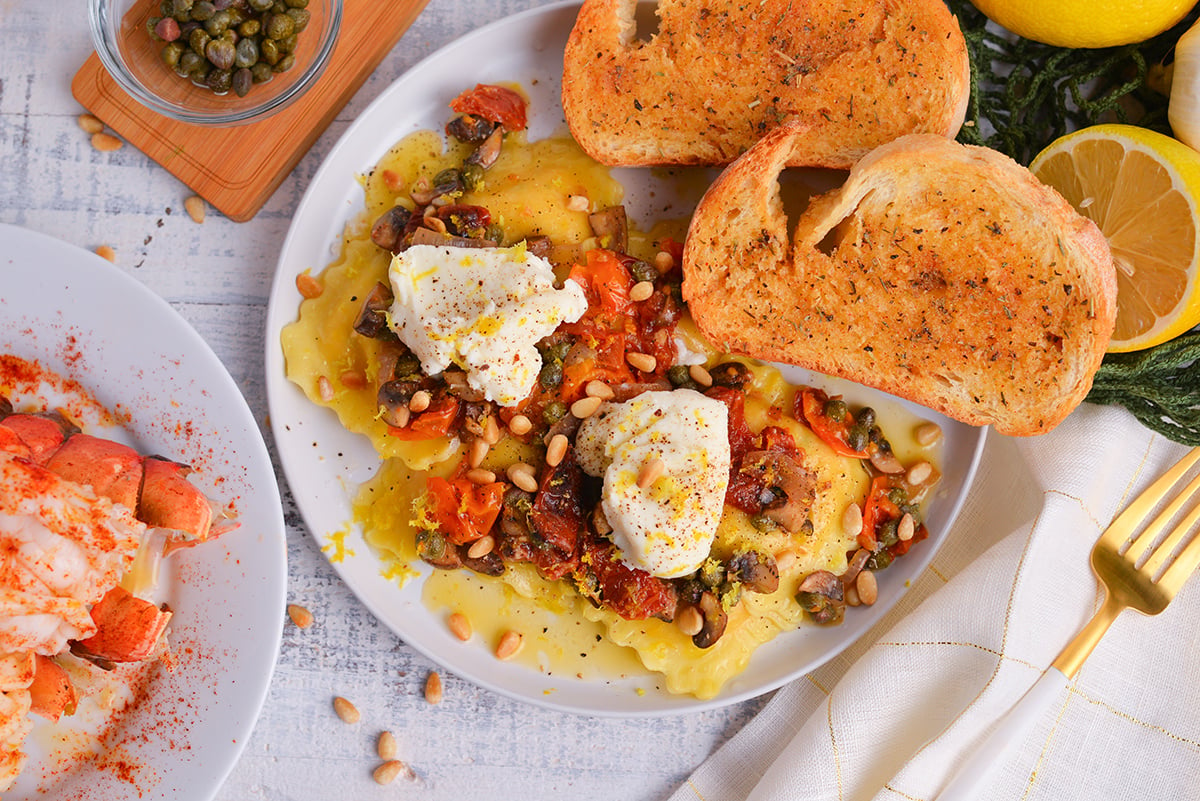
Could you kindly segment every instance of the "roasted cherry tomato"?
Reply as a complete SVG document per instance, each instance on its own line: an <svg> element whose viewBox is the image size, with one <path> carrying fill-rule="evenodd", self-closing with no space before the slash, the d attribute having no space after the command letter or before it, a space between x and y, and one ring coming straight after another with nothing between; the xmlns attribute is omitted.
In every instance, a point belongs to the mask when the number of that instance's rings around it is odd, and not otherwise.
<svg viewBox="0 0 1200 801"><path fill-rule="evenodd" d="M477 84L474 89L465 91L455 98L450 105L453 110L462 114L470 114L503 125L505 129L511 132L520 131L526 127L526 102L522 96L513 90L493 85Z"/></svg>
<svg viewBox="0 0 1200 801"><path fill-rule="evenodd" d="M505 485L500 482L479 485L463 478L449 480L438 477L430 477L425 482L430 503L427 512L447 540L455 544L465 544L476 540L489 533L502 508Z"/></svg>
<svg viewBox="0 0 1200 801"><path fill-rule="evenodd" d="M867 458L868 454L865 441L861 450L850 445L850 432L856 422L852 413L842 405L842 412L839 420L829 414L830 402L839 403L839 399L831 399L824 391L814 388L805 388L796 395L794 415L808 424L812 431L839 455L860 458Z"/></svg>
<svg viewBox="0 0 1200 801"><path fill-rule="evenodd" d="M407 441L424 440L450 435L458 419L461 405L457 398L449 395L444 395L434 399L426 410L412 416L408 425L403 428L389 426L389 434L399 439Z"/></svg>

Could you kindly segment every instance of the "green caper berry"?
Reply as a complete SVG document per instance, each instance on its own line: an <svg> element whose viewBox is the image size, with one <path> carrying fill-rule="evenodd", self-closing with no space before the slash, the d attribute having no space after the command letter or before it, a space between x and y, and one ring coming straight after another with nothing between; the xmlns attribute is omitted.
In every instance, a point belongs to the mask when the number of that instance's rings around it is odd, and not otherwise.
<svg viewBox="0 0 1200 801"><path fill-rule="evenodd" d="M251 37L259 35L261 31L261 24L260 20L251 18L241 23L238 27L238 34L243 37Z"/></svg>
<svg viewBox="0 0 1200 801"><path fill-rule="evenodd" d="M264 83L268 82L273 78L274 74L269 64L262 62L258 62L250 68L254 83Z"/></svg>
<svg viewBox="0 0 1200 801"><path fill-rule="evenodd" d="M198 22L205 22L213 17L216 12L216 9L213 3L206 0L201 0L193 6L191 13L191 20Z"/></svg>
<svg viewBox="0 0 1200 801"><path fill-rule="evenodd" d="M230 90L232 82L232 72L227 69L214 68L210 70L205 79L205 85L216 94L224 94Z"/></svg>
<svg viewBox="0 0 1200 801"><path fill-rule="evenodd" d="M181 57L185 50L184 45L179 42L172 42L165 45L161 51L160 55L163 62L168 68L174 69L178 67Z"/></svg>
<svg viewBox="0 0 1200 801"><path fill-rule="evenodd" d="M293 20L284 13L277 13L269 16L265 19L264 26L264 30L267 36L273 39L280 40L292 35L295 31L295 25Z"/></svg>
<svg viewBox="0 0 1200 801"><path fill-rule="evenodd" d="M295 33L300 33L308 26L311 20L311 12L301 8L289 8L286 14L293 21Z"/></svg>
<svg viewBox="0 0 1200 801"><path fill-rule="evenodd" d="M273 4L273 0L248 0L248 4L253 11L262 12L269 10Z"/></svg>
<svg viewBox="0 0 1200 801"><path fill-rule="evenodd" d="M636 260L631 264L629 269L635 280L639 282L646 281L654 282L659 276L658 271L650 263L640 260Z"/></svg>
<svg viewBox="0 0 1200 801"><path fill-rule="evenodd" d="M218 70L229 71L234 64L236 53L236 47L225 39L213 39L206 49L206 57Z"/></svg>
<svg viewBox="0 0 1200 801"><path fill-rule="evenodd" d="M546 354L545 358L560 361L564 360L571 347L571 343L564 341L558 341L550 345L546 350Z"/></svg>
<svg viewBox="0 0 1200 801"><path fill-rule="evenodd" d="M177 72L185 77L189 77L206 68L206 59L191 50L187 50L182 53L178 63Z"/></svg>
<svg viewBox="0 0 1200 801"><path fill-rule="evenodd" d="M860 421L850 428L847 434L847 444L852 450L859 451L863 451L866 447L869 441L867 429L862 426Z"/></svg>
<svg viewBox="0 0 1200 801"><path fill-rule="evenodd" d="M887 550L880 550L872 555L867 561L865 567L871 570L881 570L887 568L891 564L894 559L893 555Z"/></svg>
<svg viewBox="0 0 1200 801"><path fill-rule="evenodd" d="M234 64L237 68L250 68L258 61L259 55L259 51L258 44L252 39L248 38L244 38L237 42Z"/></svg>
<svg viewBox="0 0 1200 801"><path fill-rule="evenodd" d="M292 35L279 40L278 42L281 51L285 53L294 53L298 45L298 35L292 33Z"/></svg>
<svg viewBox="0 0 1200 801"><path fill-rule="evenodd" d="M226 8L226 10L230 18L230 26L235 28L244 23L247 19L247 14L243 9L236 5Z"/></svg>
<svg viewBox="0 0 1200 801"><path fill-rule="evenodd" d="M563 418L568 413L568 407L563 401L556 401L547 405L543 411L543 420L549 425L553 425Z"/></svg>
<svg viewBox="0 0 1200 801"><path fill-rule="evenodd" d="M279 14L285 13L288 7L284 0L275 0L272 6L272 11Z"/></svg>
<svg viewBox="0 0 1200 801"><path fill-rule="evenodd" d="M293 67L295 63L295 53L288 53L279 60L272 68L274 72L279 73L285 72Z"/></svg>
<svg viewBox="0 0 1200 801"><path fill-rule="evenodd" d="M464 164L460 171L462 181L464 188L468 191L475 191L479 189L484 185L485 173L482 167L477 164Z"/></svg>
<svg viewBox="0 0 1200 801"><path fill-rule="evenodd" d="M212 36L216 37L220 35L230 27L231 17L227 11L217 11L215 14L203 23L206 31Z"/></svg>
<svg viewBox="0 0 1200 801"><path fill-rule="evenodd" d="M890 547L899 541L898 530L898 520L892 519L883 523L877 530L876 534L881 547L886 548Z"/></svg>
<svg viewBox="0 0 1200 801"><path fill-rule="evenodd" d="M848 412L848 407L846 403L839 399L829 399L824 406L824 415L834 422L841 422L845 420Z"/></svg>
<svg viewBox="0 0 1200 801"><path fill-rule="evenodd" d="M283 55L280 51L277 42L272 39L264 39L260 44L259 48L261 57L268 65L273 66L279 62Z"/></svg>
<svg viewBox="0 0 1200 801"><path fill-rule="evenodd" d="M189 46L193 52L203 57L208 44L212 38L203 27L194 29L189 35L188 40Z"/></svg>
<svg viewBox="0 0 1200 801"><path fill-rule="evenodd" d="M243 67L234 72L232 78L232 90L240 97L244 97L252 87L253 81L251 72L249 68Z"/></svg>
<svg viewBox="0 0 1200 801"><path fill-rule="evenodd" d="M560 386L563 380L563 366L561 361L549 361L544 363L539 373L539 383L544 389L551 390Z"/></svg>
<svg viewBox="0 0 1200 801"><path fill-rule="evenodd" d="M284 0L288 8L293 9L303 9L307 8L309 0Z"/></svg>
<svg viewBox="0 0 1200 801"><path fill-rule="evenodd" d="M865 429L869 430L876 422L876 414L873 408L869 407L863 407L857 415L857 422L862 425Z"/></svg>
<svg viewBox="0 0 1200 801"><path fill-rule="evenodd" d="M671 384L676 388L697 389L698 385L690 375L689 366L677 364L671 366L667 372L667 377Z"/></svg>
<svg viewBox="0 0 1200 801"><path fill-rule="evenodd" d="M907 503L908 499L907 492L901 487L896 487L889 489L887 496L890 501L897 506L900 506Z"/></svg>

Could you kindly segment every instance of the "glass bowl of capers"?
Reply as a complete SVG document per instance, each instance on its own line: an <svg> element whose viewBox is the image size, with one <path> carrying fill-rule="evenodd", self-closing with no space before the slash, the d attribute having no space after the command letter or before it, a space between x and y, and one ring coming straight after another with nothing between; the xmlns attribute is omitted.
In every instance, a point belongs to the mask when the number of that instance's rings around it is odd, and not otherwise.
<svg viewBox="0 0 1200 801"><path fill-rule="evenodd" d="M199 125L228 126L258 121L290 105L320 78L334 50L342 18L342 0L89 0L89 20L97 53L106 70L126 92L147 107L171 119Z"/></svg>

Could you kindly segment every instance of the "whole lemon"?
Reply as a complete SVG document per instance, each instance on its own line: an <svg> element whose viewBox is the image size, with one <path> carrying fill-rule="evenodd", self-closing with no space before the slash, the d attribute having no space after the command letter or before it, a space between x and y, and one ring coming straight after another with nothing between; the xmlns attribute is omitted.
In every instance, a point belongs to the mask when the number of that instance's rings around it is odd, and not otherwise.
<svg viewBox="0 0 1200 801"><path fill-rule="evenodd" d="M1181 20L1195 4L1197 0L972 0L973 4L994 22L1022 37L1054 46L1070 48L1098 48L1122 45L1144 41L1166 30Z"/></svg>

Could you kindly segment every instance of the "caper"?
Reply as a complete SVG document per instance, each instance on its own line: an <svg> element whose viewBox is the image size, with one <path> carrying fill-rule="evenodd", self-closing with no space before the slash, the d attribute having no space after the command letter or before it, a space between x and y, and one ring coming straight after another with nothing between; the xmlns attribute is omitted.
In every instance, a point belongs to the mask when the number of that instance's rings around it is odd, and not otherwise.
<svg viewBox="0 0 1200 801"><path fill-rule="evenodd" d="M498 223L494 222L485 227L485 234L484 238L490 241L498 243L503 243L504 239L504 228Z"/></svg>
<svg viewBox="0 0 1200 801"><path fill-rule="evenodd" d="M210 35L215 37L220 35L230 28L231 17L228 11L217 11L207 20L204 23L205 28Z"/></svg>
<svg viewBox="0 0 1200 801"><path fill-rule="evenodd" d="M544 363L539 373L539 383L544 389L551 390L560 386L563 379L563 366L561 361L549 361Z"/></svg>
<svg viewBox="0 0 1200 801"><path fill-rule="evenodd" d="M288 9L285 15L292 19L295 33L300 33L307 27L311 20L311 12L301 8L292 7Z"/></svg>
<svg viewBox="0 0 1200 801"><path fill-rule="evenodd" d="M416 376L420 376L420 361L418 357L410 351L398 357L393 373L398 378L404 379Z"/></svg>
<svg viewBox="0 0 1200 801"><path fill-rule="evenodd" d="M857 422L869 430L871 426L875 425L876 419L876 414L873 408L869 407L863 407L857 415Z"/></svg>
<svg viewBox="0 0 1200 801"><path fill-rule="evenodd" d="M647 262L640 260L636 260L630 265L629 269L635 280L639 282L646 281L654 282L659 276L657 269L652 265Z"/></svg>
<svg viewBox="0 0 1200 801"><path fill-rule="evenodd" d="M285 0L287 7L291 9L303 9L307 8L309 0Z"/></svg>
<svg viewBox="0 0 1200 801"><path fill-rule="evenodd" d="M233 73L231 85L233 90L239 97L243 97L248 93L252 86L253 80L250 69L246 67L242 67Z"/></svg>
<svg viewBox="0 0 1200 801"><path fill-rule="evenodd" d="M228 92L231 87L232 81L232 72L227 69L215 68L210 70L204 81L205 85L215 93L220 94Z"/></svg>
<svg viewBox="0 0 1200 801"><path fill-rule="evenodd" d="M718 560L710 557L701 565L696 574L699 581L709 588L715 588L721 585L726 579L726 570L725 565Z"/></svg>
<svg viewBox="0 0 1200 801"><path fill-rule="evenodd" d="M894 559L890 551L886 550L880 550L872 555L867 561L865 567L871 570L880 570L884 569L890 565Z"/></svg>
<svg viewBox="0 0 1200 801"><path fill-rule="evenodd" d="M273 66L279 62L283 55L280 50L277 42L273 39L267 39L263 40L259 46L261 57L268 65Z"/></svg>
<svg viewBox="0 0 1200 801"><path fill-rule="evenodd" d="M882 548L888 548L895 544L899 541L898 530L898 525L899 521L896 519L890 519L885 522L877 529L876 534L879 543Z"/></svg>
<svg viewBox="0 0 1200 801"><path fill-rule="evenodd" d="M824 405L824 415L834 422L841 422L845 420L848 412L848 407L846 403L840 399L828 399Z"/></svg>
<svg viewBox="0 0 1200 801"><path fill-rule="evenodd" d="M284 0L274 0L274 1L270 9L276 13L285 13L288 7Z"/></svg>
<svg viewBox="0 0 1200 801"><path fill-rule="evenodd" d="M247 13L240 7L236 5L226 7L230 18L230 26L235 28L244 23L247 19Z"/></svg>
<svg viewBox="0 0 1200 801"><path fill-rule="evenodd" d="M770 518L763 514L757 514L750 518L751 525L758 531L762 532L771 531L777 528L777 524Z"/></svg>
<svg viewBox="0 0 1200 801"><path fill-rule="evenodd" d="M160 54L163 62L167 67L174 69L178 67L181 57L185 50L184 46L177 41L166 44L163 48Z"/></svg>
<svg viewBox="0 0 1200 801"><path fill-rule="evenodd" d="M206 59L191 50L186 50L182 54L179 60L178 66L176 71L184 77L190 77L206 69Z"/></svg>
<svg viewBox="0 0 1200 801"><path fill-rule="evenodd" d="M214 16L216 9L212 2L205 0L201 0L193 6L191 13L191 20L198 22L205 22Z"/></svg>
<svg viewBox="0 0 1200 801"><path fill-rule="evenodd" d="M261 24L260 20L252 18L241 23L238 27L238 33L243 37L251 37L259 35L261 31Z"/></svg>
<svg viewBox="0 0 1200 801"><path fill-rule="evenodd" d="M467 191L475 191L483 186L485 175L483 168L476 164L464 164L460 171L461 178L463 186Z"/></svg>
<svg viewBox="0 0 1200 801"><path fill-rule="evenodd" d="M295 53L288 53L279 60L272 68L274 72L279 73L285 72L293 67L295 63Z"/></svg>
<svg viewBox="0 0 1200 801"><path fill-rule="evenodd" d="M206 49L206 55L209 61L219 70L229 71L233 67L236 56L236 47L225 39L213 39Z"/></svg>
<svg viewBox="0 0 1200 801"><path fill-rule="evenodd" d="M258 61L259 55L259 51L258 44L252 39L248 38L244 38L237 42L234 63L237 68L250 68Z"/></svg>
<svg viewBox="0 0 1200 801"><path fill-rule="evenodd" d="M162 39L158 34L156 29L159 23L165 17L151 16L146 20L146 30L151 39L156 40L156 41Z"/></svg>
<svg viewBox="0 0 1200 801"><path fill-rule="evenodd" d="M295 24L293 20L284 13L279 14L272 14L265 19L264 26L265 34L272 39L283 39L291 35L295 32Z"/></svg>
<svg viewBox="0 0 1200 801"><path fill-rule="evenodd" d="M418 553L422 558L433 559L439 559L445 554L446 544L444 537L438 532L433 530L420 530L415 537Z"/></svg>
<svg viewBox="0 0 1200 801"><path fill-rule="evenodd" d="M262 12L269 10L273 5L273 0L247 0L248 4L253 11Z"/></svg>
<svg viewBox="0 0 1200 801"><path fill-rule="evenodd" d="M852 450L859 451L863 451L869 442L868 431L859 421L850 428L847 434L847 444Z"/></svg>
<svg viewBox="0 0 1200 801"><path fill-rule="evenodd" d="M278 43L281 52L288 53L294 53L298 45L298 35L292 33L292 35L279 40Z"/></svg>
<svg viewBox="0 0 1200 801"><path fill-rule="evenodd" d="M203 57L207 46L212 38L204 28L196 28L190 34L188 38L188 43L193 52Z"/></svg>
<svg viewBox="0 0 1200 801"><path fill-rule="evenodd" d="M546 406L543 412L543 420L549 425L553 425L563 418L567 414L568 408L564 401L554 401Z"/></svg>
<svg viewBox="0 0 1200 801"><path fill-rule="evenodd" d="M434 176L433 183L433 189L436 195L448 195L461 194L463 187L462 175L458 169L453 168L449 168L441 171Z"/></svg>
<svg viewBox="0 0 1200 801"><path fill-rule="evenodd" d="M677 364L669 368L667 374L668 379L673 386L677 388L683 388L696 389L698 386L695 381L691 378L688 366Z"/></svg>
<svg viewBox="0 0 1200 801"><path fill-rule="evenodd" d="M901 487L894 487L888 490L887 497L892 503L899 507L907 503L908 499L907 492Z"/></svg>
<svg viewBox="0 0 1200 801"><path fill-rule="evenodd" d="M264 83L268 82L274 77L274 73L269 64L262 62L254 64L250 69L254 83Z"/></svg>

